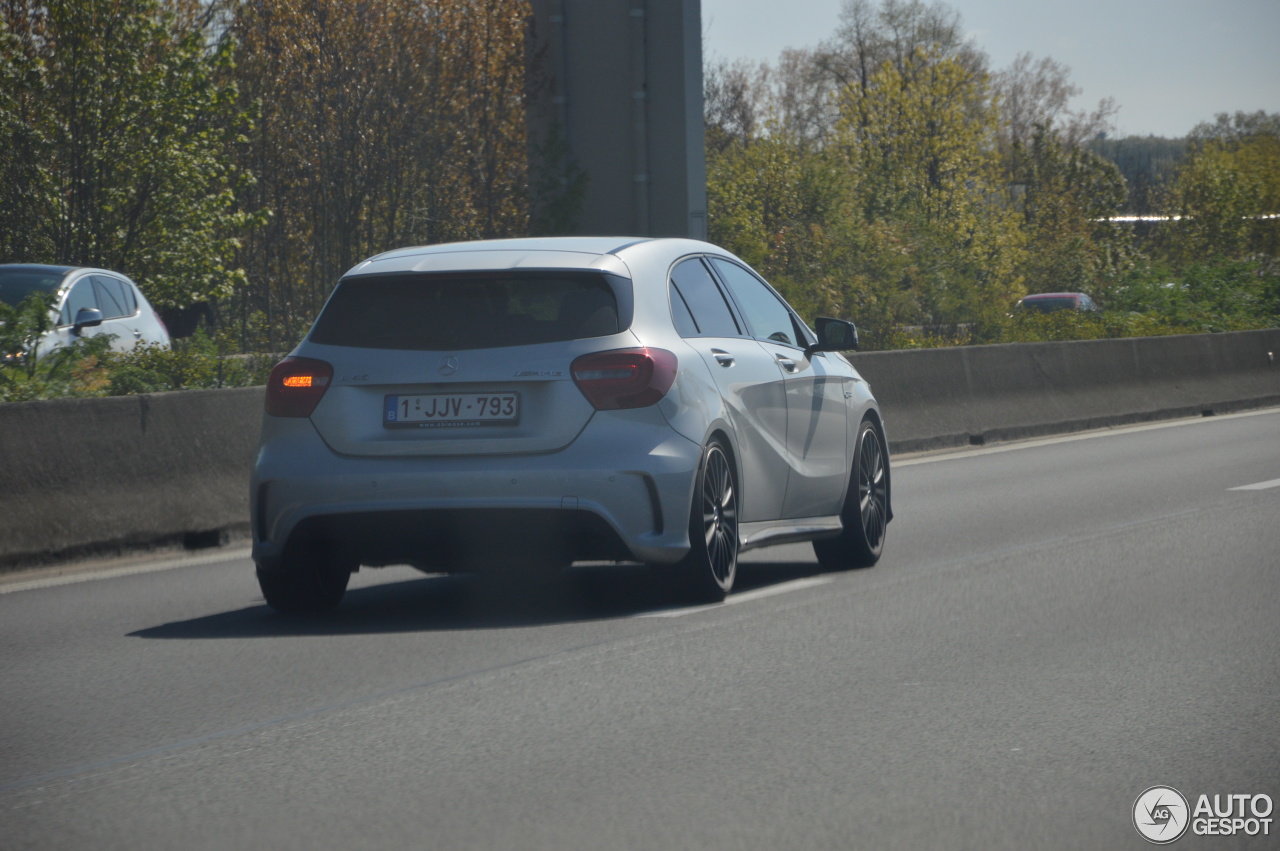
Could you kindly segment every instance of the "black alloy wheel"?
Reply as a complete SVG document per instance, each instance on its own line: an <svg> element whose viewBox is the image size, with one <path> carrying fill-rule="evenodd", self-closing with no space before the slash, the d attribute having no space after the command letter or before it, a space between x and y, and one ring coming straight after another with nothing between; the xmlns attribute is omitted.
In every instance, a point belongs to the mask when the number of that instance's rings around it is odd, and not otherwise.
<svg viewBox="0 0 1280 851"><path fill-rule="evenodd" d="M841 570L875 565L882 553L887 532L889 488L887 454L882 437L872 422L864 420L859 428L851 486L842 512L843 530L838 537L814 541L813 547L820 563L826 570Z"/></svg>
<svg viewBox="0 0 1280 851"><path fill-rule="evenodd" d="M735 581L739 545L738 530L738 495L735 471L726 449L719 439L713 439L705 446L694 493L689 527L690 553L670 570L682 596L693 602L721 602L731 590Z"/></svg>

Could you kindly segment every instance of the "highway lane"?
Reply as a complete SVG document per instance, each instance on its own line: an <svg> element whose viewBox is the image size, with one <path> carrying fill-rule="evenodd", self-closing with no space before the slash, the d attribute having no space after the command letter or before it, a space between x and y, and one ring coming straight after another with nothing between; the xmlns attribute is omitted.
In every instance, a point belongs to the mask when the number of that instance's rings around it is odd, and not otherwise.
<svg viewBox="0 0 1280 851"><path fill-rule="evenodd" d="M244 558L0 594L0 846L7 848L319 847L386 848L1142 848L1129 811L1144 788L1167 783L1187 795L1280 792L1280 487L1233 489L1280 480L1280 410L897 460L894 521L885 558L875 569L823 575L804 546L751 553L732 605L672 611L643 570L587 571L572 580L516 590L399 570L362 572L335 617L291 622L265 610ZM1271 838L1183 836L1175 848L1276 847Z"/></svg>

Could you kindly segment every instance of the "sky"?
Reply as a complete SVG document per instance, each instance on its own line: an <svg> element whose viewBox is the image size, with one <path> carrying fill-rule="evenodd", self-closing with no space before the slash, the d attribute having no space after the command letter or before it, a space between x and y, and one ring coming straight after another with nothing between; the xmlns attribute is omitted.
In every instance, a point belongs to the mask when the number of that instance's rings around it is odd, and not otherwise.
<svg viewBox="0 0 1280 851"><path fill-rule="evenodd" d="M962 26L990 58L993 71L1008 67L1019 53L1030 52L1036 60L1048 56L1071 69L1071 81L1082 90L1071 108L1092 110L1103 97L1113 97L1119 106L1115 135L1183 137L1198 123L1212 121L1217 113L1238 111L1280 113L1280 0L958 0L943 0L960 14ZM775 61L783 48L814 47L834 34L845 0L701 0L704 46L709 59Z"/></svg>

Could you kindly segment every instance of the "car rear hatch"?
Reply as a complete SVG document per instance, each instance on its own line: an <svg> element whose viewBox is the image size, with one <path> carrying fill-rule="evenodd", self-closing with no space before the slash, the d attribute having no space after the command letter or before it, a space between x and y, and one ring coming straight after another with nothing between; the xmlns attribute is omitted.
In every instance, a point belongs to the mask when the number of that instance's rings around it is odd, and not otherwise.
<svg viewBox="0 0 1280 851"><path fill-rule="evenodd" d="M506 270L468 273L403 273L350 276L341 282L298 355L327 362L334 368L330 384L310 418L325 441L338 453L367 456L408 456L548 452L571 443L596 410L574 383L569 366L580 354L635 345L619 306L618 289L626 290L622 303L629 304L629 280L597 271L548 271Z"/></svg>

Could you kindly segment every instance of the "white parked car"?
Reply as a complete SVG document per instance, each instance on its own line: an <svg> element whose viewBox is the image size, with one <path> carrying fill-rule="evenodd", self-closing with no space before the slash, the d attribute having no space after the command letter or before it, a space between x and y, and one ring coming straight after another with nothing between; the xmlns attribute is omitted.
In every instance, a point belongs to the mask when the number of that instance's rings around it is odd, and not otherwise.
<svg viewBox="0 0 1280 851"><path fill-rule="evenodd" d="M840 352L858 347L853 323L820 317L815 335L772 288L737 257L711 244L683 239L551 238L474 242L397 250L363 261L341 279L307 337L271 374L251 494L256 570L267 603L280 611L314 611L335 607L358 566L409 563L427 572L481 570L490 565L565 566L579 560L647 563L691 600L716 601L732 590L739 552L770 544L810 539L824 568L872 565L880 556L891 516L889 459L883 421L868 385Z"/></svg>
<svg viewBox="0 0 1280 851"><path fill-rule="evenodd" d="M131 351L138 343L155 344L166 348L171 344L166 326L131 279L119 273L93 268L34 264L0 264L0 300L14 308L33 293L52 294L55 298L52 310L53 328L28 346L35 357L41 358L84 337L106 334L114 336L110 347L118 351ZM18 352L5 352L6 356L18 355Z"/></svg>

